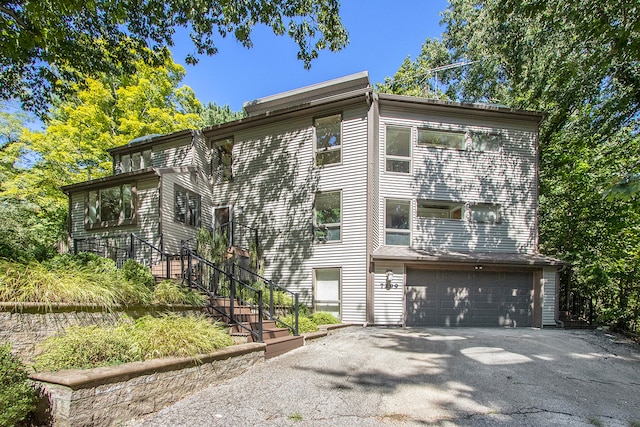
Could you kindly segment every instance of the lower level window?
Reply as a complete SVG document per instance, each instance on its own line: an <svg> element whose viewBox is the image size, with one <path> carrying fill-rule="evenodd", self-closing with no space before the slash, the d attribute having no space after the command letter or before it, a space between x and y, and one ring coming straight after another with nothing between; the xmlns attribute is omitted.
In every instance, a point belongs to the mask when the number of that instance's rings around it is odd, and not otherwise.
<svg viewBox="0 0 640 427"><path fill-rule="evenodd" d="M385 245L402 246L410 246L411 234L410 220L411 216L411 202L407 200L393 200L387 199L385 203Z"/></svg>
<svg viewBox="0 0 640 427"><path fill-rule="evenodd" d="M341 268L323 268L314 270L314 311L319 311L328 312L339 318L341 313Z"/></svg>
<svg viewBox="0 0 640 427"><path fill-rule="evenodd" d="M474 222L483 223L501 223L500 210L500 205L488 204L477 204L471 206L471 218Z"/></svg>
<svg viewBox="0 0 640 427"><path fill-rule="evenodd" d="M463 217L464 204L460 203L454 203L442 201L425 201L419 200L417 210L417 218L431 218L452 219L461 220Z"/></svg>
<svg viewBox="0 0 640 427"><path fill-rule="evenodd" d="M201 196L195 193L176 185L175 188L175 214L174 219L177 221L193 227L200 227L201 221Z"/></svg>
<svg viewBox="0 0 640 427"><path fill-rule="evenodd" d="M86 219L86 224L88 228L114 226L130 224L134 217L135 205L133 186L129 184L111 187L89 191L88 196Z"/></svg>

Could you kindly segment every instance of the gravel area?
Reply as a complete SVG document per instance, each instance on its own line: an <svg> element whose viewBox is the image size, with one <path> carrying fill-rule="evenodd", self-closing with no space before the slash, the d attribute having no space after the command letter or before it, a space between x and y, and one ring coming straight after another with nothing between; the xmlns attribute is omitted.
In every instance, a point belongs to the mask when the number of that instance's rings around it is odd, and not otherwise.
<svg viewBox="0 0 640 427"><path fill-rule="evenodd" d="M640 425L640 347L628 339L601 331L540 329L469 329L352 327L337 331L329 336L308 342L306 346L265 362L237 378L196 393L154 414L128 422L128 426L401 426L516 425L523 426L576 425L627 426Z"/></svg>

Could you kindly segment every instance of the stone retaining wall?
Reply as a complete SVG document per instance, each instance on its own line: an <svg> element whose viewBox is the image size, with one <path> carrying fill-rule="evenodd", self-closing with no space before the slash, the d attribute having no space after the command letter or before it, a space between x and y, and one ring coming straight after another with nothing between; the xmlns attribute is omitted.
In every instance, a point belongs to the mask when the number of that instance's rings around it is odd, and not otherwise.
<svg viewBox="0 0 640 427"><path fill-rule="evenodd" d="M38 353L37 344L49 337L71 326L108 325L113 325L127 316L135 318L151 312L175 311L193 312L195 309L198 313L201 309L187 306L128 307L121 307L113 311L103 311L100 307L63 304L48 305L33 303L23 303L19 304L7 303L0 303L0 343L8 342L12 343L12 352L26 362L32 362L34 357Z"/></svg>
<svg viewBox="0 0 640 427"><path fill-rule="evenodd" d="M30 377L43 388L45 401L41 415L41 421L48 411L54 426L107 426L118 425L130 419L157 411L191 394L212 385L239 375L257 363L263 362L266 345L261 343L251 343L232 346L198 358L166 358L86 370L71 370L52 373L37 373Z"/></svg>

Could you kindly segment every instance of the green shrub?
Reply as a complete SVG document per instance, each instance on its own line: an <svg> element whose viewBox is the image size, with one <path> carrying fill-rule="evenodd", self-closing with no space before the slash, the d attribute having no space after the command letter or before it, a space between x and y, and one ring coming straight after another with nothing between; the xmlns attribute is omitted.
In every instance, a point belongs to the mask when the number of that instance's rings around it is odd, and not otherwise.
<svg viewBox="0 0 640 427"><path fill-rule="evenodd" d="M326 312L314 312L310 317L313 322L317 325L338 324L342 322L336 317L330 313Z"/></svg>
<svg viewBox="0 0 640 427"><path fill-rule="evenodd" d="M195 292L180 284L172 280L164 280L155 286L153 293L153 298L152 302L156 304L182 304L198 306L204 306L207 302L207 297L199 293Z"/></svg>
<svg viewBox="0 0 640 427"><path fill-rule="evenodd" d="M155 286L155 279L149 268L142 265L131 259L128 259L124 264L121 270L123 275L125 279L133 283L137 284L141 284L151 289Z"/></svg>
<svg viewBox="0 0 640 427"><path fill-rule="evenodd" d="M34 369L53 371L65 369L84 369L102 366L108 366L160 357L177 356L194 356L216 350L233 344L233 339L223 330L212 324L203 316L188 316L182 317L175 314L167 314L159 317L144 316L132 322L128 321L112 327L103 327L93 326L68 328L63 334L46 339L42 346L43 353L36 358Z"/></svg>
<svg viewBox="0 0 640 427"><path fill-rule="evenodd" d="M299 316L298 323L298 333L301 334L317 331L318 329L317 325L311 319L307 317ZM282 321L278 322L278 327L288 327L284 324L289 324L292 328L294 325L294 315L290 315L279 319Z"/></svg>
<svg viewBox="0 0 640 427"><path fill-rule="evenodd" d="M27 371L18 358L10 353L11 348L11 344L0 345L0 427L9 427L15 425L26 418L28 414L36 408L37 400L37 392L32 383L29 382Z"/></svg>

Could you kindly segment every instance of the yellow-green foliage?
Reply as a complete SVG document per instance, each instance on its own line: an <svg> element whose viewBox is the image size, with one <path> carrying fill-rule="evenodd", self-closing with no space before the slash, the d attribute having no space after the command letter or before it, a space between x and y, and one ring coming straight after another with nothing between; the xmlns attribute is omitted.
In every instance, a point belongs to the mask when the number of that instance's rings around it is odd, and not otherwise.
<svg viewBox="0 0 640 427"><path fill-rule="evenodd" d="M164 280L155 286L153 294L153 298L152 302L156 304L185 304L199 306L206 305L208 299L204 295L193 291L182 285L171 280Z"/></svg>
<svg viewBox="0 0 640 427"><path fill-rule="evenodd" d="M233 345L233 339L223 330L212 324L203 316L188 316L182 317L175 314L166 314L159 317L144 316L134 321L126 321L116 326L110 327L89 326L68 328L64 333L47 339L42 345L43 353L36 358L35 369L40 370L55 371L65 369L84 369L102 366L106 366L161 357L176 356L194 356L211 352L217 349Z"/></svg>
<svg viewBox="0 0 640 427"><path fill-rule="evenodd" d="M317 331L319 327L311 319L307 317L299 316L298 323L298 333L301 334ZM278 326L283 327L288 327L284 324L290 325L293 328L295 320L293 315L288 315L288 316L281 318Z"/></svg>
<svg viewBox="0 0 640 427"><path fill-rule="evenodd" d="M29 413L36 408L37 401L36 390L33 385L29 382L27 370L17 357L10 353L11 348L11 344L0 344L0 427L8 427L16 425L21 421L26 418Z"/></svg>
<svg viewBox="0 0 640 427"><path fill-rule="evenodd" d="M339 319L330 313L326 312L314 312L310 317L313 322L317 325L340 324L341 322Z"/></svg>

